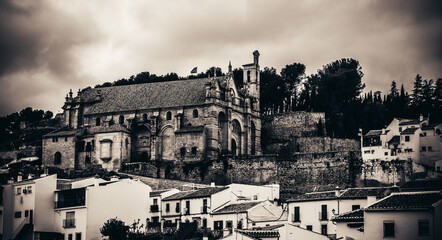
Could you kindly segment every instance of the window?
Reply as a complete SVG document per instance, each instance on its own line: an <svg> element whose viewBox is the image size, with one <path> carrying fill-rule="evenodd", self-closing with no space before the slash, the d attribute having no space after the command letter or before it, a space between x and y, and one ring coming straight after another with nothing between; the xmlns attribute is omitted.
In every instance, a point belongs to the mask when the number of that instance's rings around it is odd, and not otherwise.
<svg viewBox="0 0 442 240"><path fill-rule="evenodd" d="M84 152L85 148L85 141L79 141L77 142L76 143L76 147L78 152Z"/></svg>
<svg viewBox="0 0 442 240"><path fill-rule="evenodd" d="M21 188L19 188L21 187L17 188L16 194L19 195L21 194Z"/></svg>
<svg viewBox="0 0 442 240"><path fill-rule="evenodd" d="M214 229L217 230L223 229L223 221L214 221Z"/></svg>
<svg viewBox="0 0 442 240"><path fill-rule="evenodd" d="M24 213L25 217L27 217L29 216L29 210L25 210L25 215Z"/></svg>
<svg viewBox="0 0 442 240"><path fill-rule="evenodd" d="M312 231L312 225L306 225L306 229L310 231Z"/></svg>
<svg viewBox="0 0 442 240"><path fill-rule="evenodd" d="M360 209L360 205L352 205L352 211L354 211Z"/></svg>
<svg viewBox="0 0 442 240"><path fill-rule="evenodd" d="M119 124L122 125L124 124L124 117L125 116L121 115L119 117Z"/></svg>
<svg viewBox="0 0 442 240"><path fill-rule="evenodd" d="M51 140L54 142L58 142L58 137L55 137Z"/></svg>
<svg viewBox="0 0 442 240"><path fill-rule="evenodd" d="M294 209L293 222L300 222L300 208L301 207L298 206L294 207Z"/></svg>
<svg viewBox="0 0 442 240"><path fill-rule="evenodd" d="M395 226L394 222L385 222L383 223L384 227L384 237L394 237L395 235Z"/></svg>
<svg viewBox="0 0 442 240"><path fill-rule="evenodd" d="M409 142L410 140L410 136L405 136L405 142Z"/></svg>
<svg viewBox="0 0 442 240"><path fill-rule="evenodd" d="M73 234L68 234L68 240L73 240Z"/></svg>
<svg viewBox="0 0 442 240"><path fill-rule="evenodd" d="M325 224L323 225L321 225L321 234L323 235L327 235L328 234L327 229L327 225Z"/></svg>
<svg viewBox="0 0 442 240"><path fill-rule="evenodd" d="M141 118L143 118L143 122L147 122L147 114L146 113L142 115L144 116Z"/></svg>
<svg viewBox="0 0 442 240"><path fill-rule="evenodd" d="M153 199L153 205L158 205L158 199L154 198L156 199Z"/></svg>
<svg viewBox="0 0 442 240"><path fill-rule="evenodd" d="M197 147L192 147L191 150L192 155L196 155L197 153Z"/></svg>
<svg viewBox="0 0 442 240"><path fill-rule="evenodd" d="M387 156L388 156L388 152L384 152L384 155Z"/></svg>
<svg viewBox="0 0 442 240"><path fill-rule="evenodd" d="M207 202L208 203L207 199L203 199L203 203L202 212L203 214L207 213L207 209L208 207L207 204L208 206Z"/></svg>
<svg viewBox="0 0 442 240"><path fill-rule="evenodd" d="M22 216L22 212L21 211L19 212L15 212L15 218L21 218Z"/></svg>
<svg viewBox="0 0 442 240"><path fill-rule="evenodd" d="M370 150L366 150L365 149L364 154L370 154Z"/></svg>
<svg viewBox="0 0 442 240"><path fill-rule="evenodd" d="M190 201L188 201L190 200L186 201L186 209L185 214L188 214L186 215L190 214Z"/></svg>
<svg viewBox="0 0 442 240"><path fill-rule="evenodd" d="M425 152L426 151L426 147L424 146L422 146L421 149L422 152Z"/></svg>
<svg viewBox="0 0 442 240"><path fill-rule="evenodd" d="M98 116L96 119L95 125L98 126L102 125L101 124L101 120Z"/></svg>
<svg viewBox="0 0 442 240"><path fill-rule="evenodd" d="M100 158L104 160L109 160L111 159L112 141L108 139L107 139L100 141L101 145L100 154Z"/></svg>
<svg viewBox="0 0 442 240"><path fill-rule="evenodd" d="M76 233L75 236L75 240L81 240L82 238L81 239L82 236L81 231L80 233Z"/></svg>
<svg viewBox="0 0 442 240"><path fill-rule="evenodd" d="M113 126L114 124L114 120L112 118L109 122L109 126Z"/></svg>
<svg viewBox="0 0 442 240"><path fill-rule="evenodd" d="M327 217L327 205L321 205L321 207L320 220L325 220L329 219Z"/></svg>
<svg viewBox="0 0 442 240"><path fill-rule="evenodd" d="M166 205L166 212L170 212L170 205L168 202Z"/></svg>
<svg viewBox="0 0 442 240"><path fill-rule="evenodd" d="M66 219L64 219L63 223L63 227L66 228L74 228L76 227L75 222L75 211L70 211L72 212L66 212Z"/></svg>
<svg viewBox="0 0 442 240"><path fill-rule="evenodd" d="M429 221L425 219L426 220L419 220L418 222L418 226L419 236L429 236Z"/></svg>
<svg viewBox="0 0 442 240"><path fill-rule="evenodd" d="M434 151L432 149L432 146L428 146L428 151L430 152Z"/></svg>
<svg viewBox="0 0 442 240"><path fill-rule="evenodd" d="M247 82L250 82L250 77L251 79L250 72L250 71L247 71Z"/></svg>
<svg viewBox="0 0 442 240"><path fill-rule="evenodd" d="M399 132L402 132L402 127L399 127Z"/></svg>
<svg viewBox="0 0 442 240"><path fill-rule="evenodd" d="M172 118L172 114L169 110L166 115L166 120L171 120Z"/></svg>
<svg viewBox="0 0 442 240"><path fill-rule="evenodd" d="M181 157L184 157L186 153L186 149L187 148L184 147L180 148L180 153Z"/></svg>
<svg viewBox="0 0 442 240"><path fill-rule="evenodd" d="M375 150L371 150L371 154L374 154Z"/></svg>
<svg viewBox="0 0 442 240"><path fill-rule="evenodd" d="M92 151L92 147L91 142L87 142L86 145L85 151L87 152L91 152Z"/></svg>
<svg viewBox="0 0 442 240"><path fill-rule="evenodd" d="M65 136L65 142L69 141L68 140L67 136L66 138Z"/></svg>
<svg viewBox="0 0 442 240"><path fill-rule="evenodd" d="M193 111L193 118L198 118L198 111L199 110L195 109Z"/></svg>
<svg viewBox="0 0 442 240"><path fill-rule="evenodd" d="M27 189L27 193L32 193L32 186L28 186Z"/></svg>
<svg viewBox="0 0 442 240"><path fill-rule="evenodd" d="M202 228L207 228L207 220L205 217L202 221Z"/></svg>
<svg viewBox="0 0 442 240"><path fill-rule="evenodd" d="M56 152L54 155L54 164L61 164L61 154L60 152Z"/></svg>
<svg viewBox="0 0 442 240"><path fill-rule="evenodd" d="M180 203L176 203L176 212L179 213L180 211Z"/></svg>

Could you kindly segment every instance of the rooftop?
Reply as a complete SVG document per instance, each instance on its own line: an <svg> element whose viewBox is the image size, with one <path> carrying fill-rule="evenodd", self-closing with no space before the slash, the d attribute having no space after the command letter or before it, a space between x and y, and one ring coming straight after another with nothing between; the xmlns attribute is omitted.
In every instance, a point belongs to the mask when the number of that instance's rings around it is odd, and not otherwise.
<svg viewBox="0 0 442 240"><path fill-rule="evenodd" d="M156 82L141 84L117 86L101 88L87 89L80 93L80 102L92 103L91 108L84 114L97 114L124 111L165 108L179 106L191 106L204 104L205 100L205 84L213 78L203 78L199 79L192 79L160 82ZM224 76L216 78L219 79L224 78Z"/></svg>
<svg viewBox="0 0 442 240"><path fill-rule="evenodd" d="M344 213L334 218L333 217L333 221L338 222L348 222L363 221L363 209L358 209L353 211Z"/></svg>
<svg viewBox="0 0 442 240"><path fill-rule="evenodd" d="M436 124L431 124L422 126L421 129L424 130L432 130L436 127L442 123L434 123Z"/></svg>
<svg viewBox="0 0 442 240"><path fill-rule="evenodd" d="M397 188L385 187L366 187L362 188L350 188L341 194L339 198L347 198L351 199L356 198L366 198L369 196L376 196L377 198L381 198L387 196L392 192L396 192L400 189Z"/></svg>
<svg viewBox="0 0 442 240"><path fill-rule="evenodd" d="M366 211L389 210L400 210L423 209L429 209L433 207L431 206L442 199L441 192L437 191L433 191L431 192L414 192L398 193L394 193L391 195L378 201L371 205L366 208Z"/></svg>
<svg viewBox="0 0 442 240"><path fill-rule="evenodd" d="M214 212L213 214L235 213L239 213L244 212L262 202L258 201L254 201L256 202L250 202L236 203L230 204Z"/></svg>
<svg viewBox="0 0 442 240"><path fill-rule="evenodd" d="M55 137L70 136L74 136L78 134L81 134L83 130L81 129L73 129L65 128L61 128L47 134L43 136L44 138L51 137Z"/></svg>
<svg viewBox="0 0 442 240"><path fill-rule="evenodd" d="M382 130L370 130L369 132L364 135L366 136L377 136L382 135Z"/></svg>
<svg viewBox="0 0 442 240"><path fill-rule="evenodd" d="M263 238L278 237L280 236L278 231L276 230L236 230L237 232L252 238L259 239Z"/></svg>
<svg viewBox="0 0 442 240"><path fill-rule="evenodd" d="M410 120L399 123L399 126L410 125L420 124L421 121L418 119L414 119Z"/></svg>
<svg viewBox="0 0 442 240"><path fill-rule="evenodd" d="M418 128L414 127L409 127L411 128L408 128L402 131L401 134L401 135L414 134Z"/></svg>

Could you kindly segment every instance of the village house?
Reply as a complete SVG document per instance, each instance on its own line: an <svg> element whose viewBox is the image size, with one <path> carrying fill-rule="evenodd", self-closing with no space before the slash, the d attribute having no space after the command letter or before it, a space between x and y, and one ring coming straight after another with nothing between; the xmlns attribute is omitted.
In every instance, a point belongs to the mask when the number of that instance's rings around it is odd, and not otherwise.
<svg viewBox="0 0 442 240"><path fill-rule="evenodd" d="M150 192L150 201L152 204L149 209L149 220L147 223L147 228L149 231L153 231L157 232L161 231L161 224L162 214L166 211L170 212L170 205L168 209L163 209L162 200L163 199L176 193L181 192L177 189L166 189L164 190L158 190Z"/></svg>
<svg viewBox="0 0 442 240"><path fill-rule="evenodd" d="M407 160L414 162L414 167L419 171L423 171L424 166L434 168L437 161L442 160L442 140L441 136L442 130L442 124L429 124L429 119L421 116L420 119L408 119L394 118L391 122L385 129L375 130L371 130L363 136L361 149L363 162L378 161Z"/></svg>
<svg viewBox="0 0 442 240"><path fill-rule="evenodd" d="M364 239L382 239L391 238L408 240L406 239L442 239L442 205L442 196L440 191L429 191L427 192L415 192L393 193L389 196L382 199L372 204L364 209L364 215L363 219L364 223L363 229L364 233Z"/></svg>
<svg viewBox="0 0 442 240"><path fill-rule="evenodd" d="M332 236L336 236L336 225L332 222L333 218L341 213L344 213L362 208L389 194L393 191L397 191L397 188L375 187L370 188L351 188L343 190L337 188L333 191L315 192L304 194L293 199L287 200L288 205L289 221L290 222L295 225L324 235Z"/></svg>
<svg viewBox="0 0 442 240"><path fill-rule="evenodd" d="M232 67L229 63L228 73L224 76L212 76L200 79L191 79L99 88L88 88L81 91L74 98L72 90L66 97L63 109L64 127L48 134L43 137L43 165L82 170L91 164L101 164L106 170L119 170L122 163L135 162L145 162L155 160L172 161L179 160L190 161L216 158L221 154L252 156L261 154L261 121L259 107L260 96L259 51L254 51L253 56L253 63L243 65L243 88L239 89L234 80Z"/></svg>

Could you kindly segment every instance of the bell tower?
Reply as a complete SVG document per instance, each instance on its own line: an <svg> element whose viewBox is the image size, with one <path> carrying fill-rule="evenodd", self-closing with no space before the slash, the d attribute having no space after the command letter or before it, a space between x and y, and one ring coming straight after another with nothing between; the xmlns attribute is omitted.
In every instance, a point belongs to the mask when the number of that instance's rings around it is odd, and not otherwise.
<svg viewBox="0 0 442 240"><path fill-rule="evenodd" d="M260 76L259 59L260 53L256 49L253 53L254 60L253 63L243 65L243 74L244 87L246 90L246 96L252 98L254 103L255 101L256 103L259 108L260 92Z"/></svg>

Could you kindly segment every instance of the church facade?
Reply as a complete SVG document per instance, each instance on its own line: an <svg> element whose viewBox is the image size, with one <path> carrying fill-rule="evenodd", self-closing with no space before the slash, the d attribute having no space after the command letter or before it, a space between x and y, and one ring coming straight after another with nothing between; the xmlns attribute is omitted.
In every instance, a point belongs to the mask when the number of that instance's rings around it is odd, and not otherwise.
<svg viewBox="0 0 442 240"><path fill-rule="evenodd" d="M240 156L252 156L261 154L261 140L260 94L259 51L254 51L253 56L253 63L243 65L243 88L239 90L235 83L231 64L225 76L212 76L207 78L180 80L90 89L80 90L74 98L72 91L67 95L63 108L64 127L48 134L43 137L43 148L42 161L45 166L53 166L65 169L83 169L92 164L99 164L108 170L118 170L123 162L172 161L194 161L216 159L225 154Z"/></svg>

